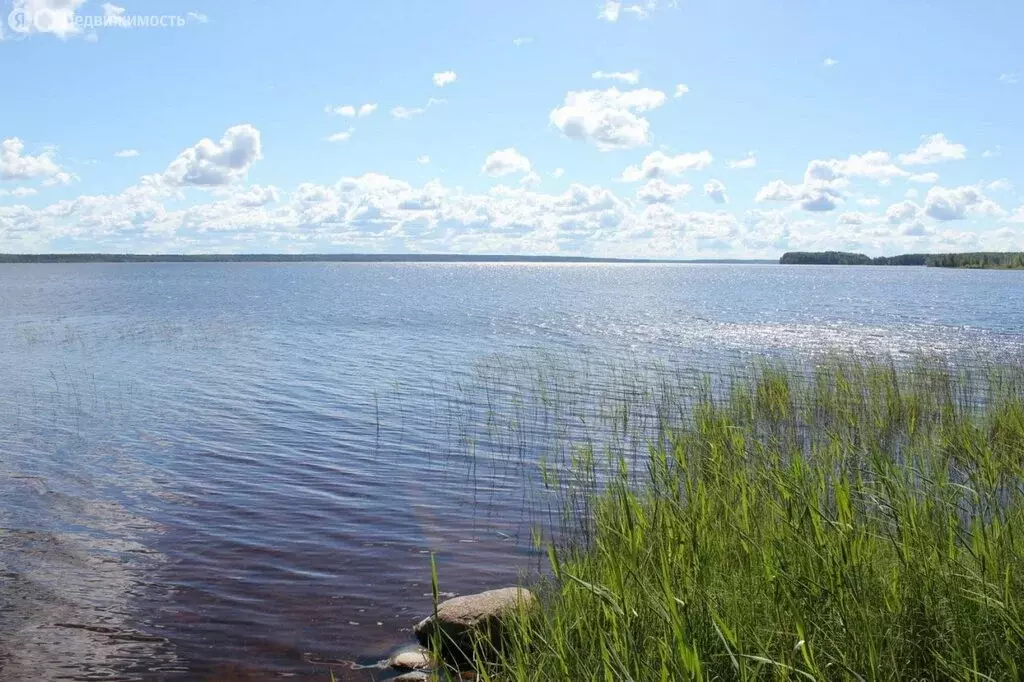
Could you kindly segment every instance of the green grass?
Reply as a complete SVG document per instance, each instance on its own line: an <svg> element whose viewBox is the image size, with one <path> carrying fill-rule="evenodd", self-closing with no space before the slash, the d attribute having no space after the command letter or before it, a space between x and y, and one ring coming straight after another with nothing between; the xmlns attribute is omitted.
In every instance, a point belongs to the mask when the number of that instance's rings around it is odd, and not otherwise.
<svg viewBox="0 0 1024 682"><path fill-rule="evenodd" d="M539 587L542 606L513 623L500 664L484 674L502 680L973 680L1015 680L1024 677L1024 375L1020 366L993 366L970 375L931 361L897 369L886 363L832 360L811 373L764 364L714 391L709 382L690 400L652 406L660 417L648 452L640 460L614 447L591 443L573 456L570 476L591 484L565 497L580 514L570 536L549 549L550 575Z"/></svg>

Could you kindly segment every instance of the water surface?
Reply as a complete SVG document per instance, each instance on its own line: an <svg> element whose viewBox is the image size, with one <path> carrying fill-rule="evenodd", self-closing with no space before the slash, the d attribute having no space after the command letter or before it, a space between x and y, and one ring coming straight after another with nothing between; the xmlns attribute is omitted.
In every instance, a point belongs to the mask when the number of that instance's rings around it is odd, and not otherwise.
<svg viewBox="0 0 1024 682"><path fill-rule="evenodd" d="M959 359L1021 355L1024 341L1024 273L900 268L586 264L121 264L0 266L0 627L0 676L4 679L326 679L329 666L340 679L370 679L344 662L370 663L410 637L409 626L430 609L430 552L436 552L444 591L463 592L503 585L544 563L528 542L530 529L545 518L527 489L536 484L535 463L560 430L544 419L547 395L523 393L523 386L548 382L562 390L558 409L569 412L618 385L609 367L665 367L678 374L718 371L764 354L807 359L826 352L907 355L921 352Z"/></svg>

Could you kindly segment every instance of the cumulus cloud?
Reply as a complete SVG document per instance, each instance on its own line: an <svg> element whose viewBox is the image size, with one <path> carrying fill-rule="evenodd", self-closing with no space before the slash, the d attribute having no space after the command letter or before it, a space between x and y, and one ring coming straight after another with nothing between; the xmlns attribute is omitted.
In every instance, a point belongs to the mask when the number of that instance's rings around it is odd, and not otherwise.
<svg viewBox="0 0 1024 682"><path fill-rule="evenodd" d="M926 172L928 173L913 174L908 177L909 181L925 184L935 184L939 179L939 175L934 172Z"/></svg>
<svg viewBox="0 0 1024 682"><path fill-rule="evenodd" d="M640 78L640 72L636 69L626 72L607 72L598 70L592 73L592 78L598 80L615 80L629 84L634 85L638 83Z"/></svg>
<svg viewBox="0 0 1024 682"><path fill-rule="evenodd" d="M138 150L134 149L124 149L117 152L115 152L114 156L120 158L128 158L137 157L141 154Z"/></svg>
<svg viewBox="0 0 1024 682"><path fill-rule="evenodd" d="M863 213L854 211L842 213L838 218L837 222L841 225L852 226L860 226L870 221L870 217Z"/></svg>
<svg viewBox="0 0 1024 682"><path fill-rule="evenodd" d="M487 156L481 170L487 175L493 177L499 177L515 173L531 173L531 165L529 160L514 148L510 147L505 149L495 151Z"/></svg>
<svg viewBox="0 0 1024 682"><path fill-rule="evenodd" d="M364 117L370 115L376 110L378 105L375 103L367 103L359 106L349 105L330 106L325 107L325 112L332 115L347 117Z"/></svg>
<svg viewBox="0 0 1024 682"><path fill-rule="evenodd" d="M823 60L822 64L824 67L829 68L836 66L839 62L837 60L831 57L827 57Z"/></svg>
<svg viewBox="0 0 1024 682"><path fill-rule="evenodd" d="M720 181L716 179L710 179L704 186L704 194L713 201L720 204L725 204L729 201L725 185Z"/></svg>
<svg viewBox="0 0 1024 682"><path fill-rule="evenodd" d="M1018 83L1018 73L1001 73L998 79L999 82L1010 85L1014 85Z"/></svg>
<svg viewBox="0 0 1024 682"><path fill-rule="evenodd" d="M350 129L332 134L325 139L330 142L345 142L351 138L353 131L352 127Z"/></svg>
<svg viewBox="0 0 1024 682"><path fill-rule="evenodd" d="M64 39L81 31L75 20L77 10L84 4L86 0L13 0L10 15L5 12L5 16L15 17L20 16L24 17L24 26L28 32L52 34L60 39Z"/></svg>
<svg viewBox="0 0 1024 682"><path fill-rule="evenodd" d="M685 171L702 170L710 166L714 158L708 150L692 153L685 153L673 156L669 156L659 150L647 155L639 165L628 166L622 173L621 180L628 182L634 182L646 179L653 179L679 175Z"/></svg>
<svg viewBox="0 0 1024 682"><path fill-rule="evenodd" d="M844 191L853 179L868 179L885 184L898 177L906 178L912 175L892 163L890 153L882 151L872 151L861 154L854 154L845 159L815 159L807 165L802 184L790 184L780 180L774 180L760 190L756 197L758 201L795 201L805 211L820 212L834 210L844 199Z"/></svg>
<svg viewBox="0 0 1024 682"><path fill-rule="evenodd" d="M920 217L922 212L920 207L916 204L910 201L905 201L892 205L886 210L886 219L889 224L897 225L916 220Z"/></svg>
<svg viewBox="0 0 1024 682"><path fill-rule="evenodd" d="M675 86L674 93L674 98L679 98L688 93L690 88L686 85L680 83Z"/></svg>
<svg viewBox="0 0 1024 682"><path fill-rule="evenodd" d="M533 188L537 186L541 183L541 179L540 175L533 171L529 171L520 179L519 184L524 187L529 188Z"/></svg>
<svg viewBox="0 0 1024 682"><path fill-rule="evenodd" d="M38 194L38 190L36 188L26 187L17 187L12 190L0 189L0 196L12 196L17 198L21 198Z"/></svg>
<svg viewBox="0 0 1024 682"><path fill-rule="evenodd" d="M550 174L555 178L560 178L564 175L564 171L565 172L563 168L557 168Z"/></svg>
<svg viewBox="0 0 1024 682"><path fill-rule="evenodd" d="M749 151L744 159L730 160L726 162L727 167L731 169L748 169L756 167L757 163L757 159L756 155L753 151Z"/></svg>
<svg viewBox="0 0 1024 682"><path fill-rule="evenodd" d="M527 44L534 42L532 37L519 37L512 40L512 44L518 47Z"/></svg>
<svg viewBox="0 0 1024 682"><path fill-rule="evenodd" d="M425 108L409 108L400 105L392 108L391 113L394 118L399 119L407 119L424 114L425 112Z"/></svg>
<svg viewBox="0 0 1024 682"><path fill-rule="evenodd" d="M807 183L796 185L790 185L778 179L770 182L757 193L756 200L760 202L771 201L797 202L800 208L806 211L815 212L822 212L834 210L837 206L841 195L837 188L827 183Z"/></svg>
<svg viewBox="0 0 1024 682"><path fill-rule="evenodd" d="M549 120L568 138L593 142L602 151L633 148L650 144L650 125L647 119L638 115L662 106L667 99L663 92L646 88L621 92L615 87L605 90L572 91L567 94L563 105L550 111Z"/></svg>
<svg viewBox="0 0 1024 682"><path fill-rule="evenodd" d="M621 11L621 2L614 0L606 0L597 18L613 23L618 21Z"/></svg>
<svg viewBox="0 0 1024 682"><path fill-rule="evenodd" d="M432 79L435 86L440 87L444 87L449 84L454 83L457 79L457 74L453 71L448 71L438 72L433 74Z"/></svg>
<svg viewBox="0 0 1024 682"><path fill-rule="evenodd" d="M918 165L930 165L951 160L963 160L966 155L966 147L961 144L952 143L941 132L930 136L925 136L917 149L912 152L899 155L899 161L906 166Z"/></svg>
<svg viewBox="0 0 1024 682"><path fill-rule="evenodd" d="M685 184L673 185L661 179L656 178L649 181L638 189L636 193L637 200L645 204L662 203L671 203L681 198L687 194L692 190L692 186Z"/></svg>
<svg viewBox="0 0 1024 682"><path fill-rule="evenodd" d="M970 216L979 216L997 217L1004 214L1003 210L986 196L978 186L961 186L954 188L934 187L930 189L925 199L924 211L928 216L940 221L962 220Z"/></svg>
<svg viewBox="0 0 1024 682"><path fill-rule="evenodd" d="M219 142L206 138L181 153L158 179L172 187L194 186L211 187L226 185L244 178L253 164L262 157L260 132L249 123L230 127Z"/></svg>
<svg viewBox="0 0 1024 682"><path fill-rule="evenodd" d="M51 178L58 177L62 171L59 165L53 160L54 150L50 148L35 156L24 154L25 144L18 138L9 138L0 142L0 179L7 180L21 180L35 178Z"/></svg>
<svg viewBox="0 0 1024 682"><path fill-rule="evenodd" d="M391 114L393 118L401 120L408 119L424 114L426 110L434 106L446 103L445 99L429 98L425 107L419 107L411 108L403 106L397 106L391 109Z"/></svg>
<svg viewBox="0 0 1024 682"><path fill-rule="evenodd" d="M431 160L429 156L425 155L420 155L422 156L417 157L417 163L421 165L425 165L429 164Z"/></svg>

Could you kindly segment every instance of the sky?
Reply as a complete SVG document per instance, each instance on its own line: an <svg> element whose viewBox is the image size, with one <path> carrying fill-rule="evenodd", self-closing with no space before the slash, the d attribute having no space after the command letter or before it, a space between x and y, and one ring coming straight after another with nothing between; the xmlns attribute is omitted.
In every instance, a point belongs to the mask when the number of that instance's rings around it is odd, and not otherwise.
<svg viewBox="0 0 1024 682"><path fill-rule="evenodd" d="M0 0L0 63L7 78L0 90L0 252L262 253L470 253L689 258L773 258L785 251L839 249L882 255L913 252L1024 250L1024 51L1019 44L1024 8L1020 0L780 0L511 0L361 0L117 0Z"/></svg>

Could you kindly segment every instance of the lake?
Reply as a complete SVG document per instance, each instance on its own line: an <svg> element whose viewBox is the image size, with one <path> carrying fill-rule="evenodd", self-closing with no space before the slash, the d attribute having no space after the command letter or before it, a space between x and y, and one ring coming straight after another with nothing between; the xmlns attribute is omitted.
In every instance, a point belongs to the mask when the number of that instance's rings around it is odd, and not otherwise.
<svg viewBox="0 0 1024 682"><path fill-rule="evenodd" d="M329 679L371 679L367 666L411 638L410 626L431 609L430 556L436 554L442 592L463 593L507 584L545 564L529 533L550 518L535 473L539 459L579 438L601 439L600 424L560 420L581 410L600 413L601 395L624 396L623 375L669 373L685 385L706 373L727 373L763 355L807 363L824 354L864 353L905 358L921 353L967 362L1021 355L1024 348L1024 273L920 268L745 265L300 263L295 264L0 265L0 478L0 676L4 679Z"/></svg>

